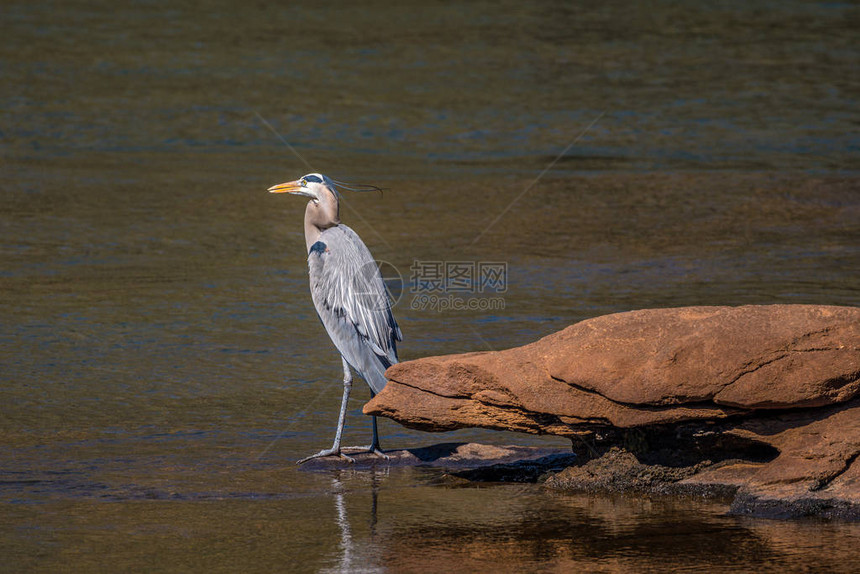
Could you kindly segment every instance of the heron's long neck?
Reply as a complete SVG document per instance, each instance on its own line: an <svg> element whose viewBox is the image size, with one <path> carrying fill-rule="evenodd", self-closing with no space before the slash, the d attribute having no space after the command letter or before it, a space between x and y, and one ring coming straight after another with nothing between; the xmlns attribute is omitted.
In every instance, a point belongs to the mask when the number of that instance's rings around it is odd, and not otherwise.
<svg viewBox="0 0 860 574"><path fill-rule="evenodd" d="M339 208L337 199L333 193L327 190L321 193L318 201L310 201L306 208L304 222L306 245L308 252L313 244L317 242L322 231L329 228L340 224L339 215Z"/></svg>

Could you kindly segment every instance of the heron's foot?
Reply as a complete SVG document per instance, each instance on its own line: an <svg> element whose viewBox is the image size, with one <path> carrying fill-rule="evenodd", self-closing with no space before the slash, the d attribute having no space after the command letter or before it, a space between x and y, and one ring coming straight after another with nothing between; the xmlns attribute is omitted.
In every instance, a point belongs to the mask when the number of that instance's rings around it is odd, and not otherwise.
<svg viewBox="0 0 860 574"><path fill-rule="evenodd" d="M362 452L373 454L377 456L386 460L390 460L390 456L384 453L379 447L379 445L367 445L369 446L364 446L342 447L342 450L346 450Z"/></svg>
<svg viewBox="0 0 860 574"><path fill-rule="evenodd" d="M369 452L377 456L386 460L390 460L390 456L384 453L382 450L377 447L378 448L370 448Z"/></svg>
<svg viewBox="0 0 860 574"><path fill-rule="evenodd" d="M331 448L329 449L324 449L317 453L304 458L296 462L297 466L315 458L320 458L330 456L337 456L348 461L353 464L356 460L344 454L343 453L341 448Z"/></svg>

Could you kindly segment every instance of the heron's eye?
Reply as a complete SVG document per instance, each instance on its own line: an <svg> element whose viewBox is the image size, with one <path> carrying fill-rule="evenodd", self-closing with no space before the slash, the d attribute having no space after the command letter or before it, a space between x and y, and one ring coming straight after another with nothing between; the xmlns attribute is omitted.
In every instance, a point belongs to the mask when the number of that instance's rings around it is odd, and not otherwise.
<svg viewBox="0 0 860 574"><path fill-rule="evenodd" d="M304 179L302 179L300 180L300 184L302 187L306 187L307 183L308 182Z"/></svg>

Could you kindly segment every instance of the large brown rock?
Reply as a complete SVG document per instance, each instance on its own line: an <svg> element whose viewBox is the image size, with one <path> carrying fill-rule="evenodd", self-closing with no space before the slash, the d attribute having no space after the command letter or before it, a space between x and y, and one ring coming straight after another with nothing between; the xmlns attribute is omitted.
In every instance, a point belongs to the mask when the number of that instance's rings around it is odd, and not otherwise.
<svg viewBox="0 0 860 574"><path fill-rule="evenodd" d="M740 493L733 505L735 512L784 516L809 514L840 516L860 519L860 461L856 460L860 452L860 399L823 409L802 410L775 417L752 418L727 431L727 433L774 446L780 454L774 459L762 465L748 465L741 462L707 471L683 481L688 484L724 484L737 487Z"/></svg>
<svg viewBox="0 0 860 574"><path fill-rule="evenodd" d="M576 324L539 342L545 351L547 373L553 378L597 393L613 401L630 404L671 405L705 401L742 408L790 408L825 405L843 401L855 395L860 387L860 309L840 307L793 305L714 307L645 310L600 317Z"/></svg>
<svg viewBox="0 0 860 574"><path fill-rule="evenodd" d="M387 371L388 385L364 407L364 413L390 417L406 426L431 431L476 427L575 437L599 430L603 433L707 424L730 440L743 440L773 449L775 457L712 466L704 458L678 483L726 485L741 490L738 511L758 505L768 506L774 500L816 505L831 499L860 505L858 457L860 446L860 308L801 305L698 307L633 311L586 320L523 347L499 351L424 358L395 365ZM578 484L587 473L572 470L567 484Z"/></svg>
<svg viewBox="0 0 860 574"><path fill-rule="evenodd" d="M528 345L508 350L424 358L395 365L387 371L388 386L365 406L364 413L390 417L406 426L433 432L471 426L569 436L596 424L624 428L697 420L718 419L765 409L784 409L816 407L846 401L860 392L860 309L828 306L774 305L733 307L700 307L646 310L615 314L583 321Z"/></svg>

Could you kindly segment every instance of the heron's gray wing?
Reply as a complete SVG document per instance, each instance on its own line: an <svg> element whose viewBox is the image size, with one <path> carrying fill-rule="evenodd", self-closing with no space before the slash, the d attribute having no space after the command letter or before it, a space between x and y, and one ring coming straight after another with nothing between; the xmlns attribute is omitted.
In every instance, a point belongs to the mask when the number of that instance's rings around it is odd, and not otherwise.
<svg viewBox="0 0 860 574"><path fill-rule="evenodd" d="M385 385L384 370L397 361L396 342L402 340L401 332L393 316L388 295L379 269L370 252L356 233L344 224L324 230L318 240L311 248L308 259L312 299L322 322L339 351L377 393Z"/></svg>

